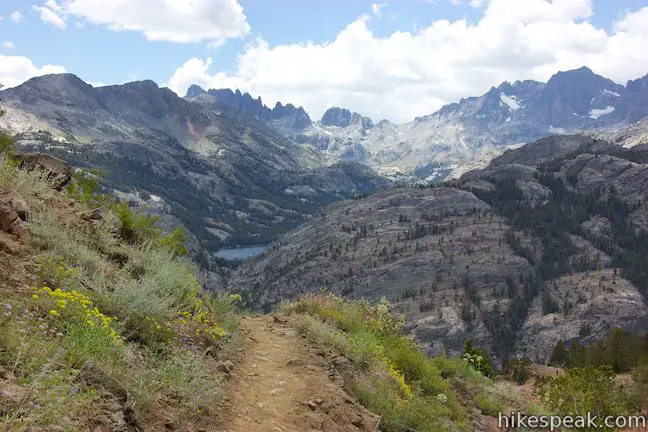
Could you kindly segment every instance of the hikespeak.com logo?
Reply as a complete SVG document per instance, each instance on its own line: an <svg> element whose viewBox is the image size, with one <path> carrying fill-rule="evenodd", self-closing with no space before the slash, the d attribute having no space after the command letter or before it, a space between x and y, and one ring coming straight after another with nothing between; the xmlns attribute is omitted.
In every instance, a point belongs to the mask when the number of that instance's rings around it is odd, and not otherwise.
<svg viewBox="0 0 648 432"><path fill-rule="evenodd" d="M523 428L538 429L554 431L561 429L611 429L622 429L626 428L643 430L647 428L648 422L647 417L642 415L618 416L599 416L593 413L588 413L585 415L563 416L555 415L527 415L520 412L512 412L507 415L498 412L498 428L503 430Z"/></svg>

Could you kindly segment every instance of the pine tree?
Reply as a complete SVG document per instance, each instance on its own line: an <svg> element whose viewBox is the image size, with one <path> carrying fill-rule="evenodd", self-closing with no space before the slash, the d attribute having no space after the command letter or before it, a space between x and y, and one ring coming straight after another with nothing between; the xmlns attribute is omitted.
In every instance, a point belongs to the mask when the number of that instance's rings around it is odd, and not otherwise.
<svg viewBox="0 0 648 432"><path fill-rule="evenodd" d="M567 358L567 352L564 343L561 341L559 341L554 348L554 349L550 358L549 365L561 367L566 366Z"/></svg>

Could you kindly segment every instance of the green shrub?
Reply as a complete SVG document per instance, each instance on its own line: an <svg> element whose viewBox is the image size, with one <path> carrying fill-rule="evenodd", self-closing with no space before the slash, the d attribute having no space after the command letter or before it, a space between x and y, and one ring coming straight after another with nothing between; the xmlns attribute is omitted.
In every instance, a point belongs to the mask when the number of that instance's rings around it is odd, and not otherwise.
<svg viewBox="0 0 648 432"><path fill-rule="evenodd" d="M424 354L415 342L404 336L402 332L402 318L391 314L389 303L384 299L372 306L367 301L354 301L331 295L307 295L293 303L282 305L283 311L307 314L299 319L298 329L316 342L330 346L351 361L352 370L346 371L345 378L354 395L369 409L382 416L380 429L387 431L417 430L422 431L468 430L468 414L460 404L449 381L442 376L442 369L436 360ZM461 369L460 360L447 360L456 369ZM468 376L462 371L457 375Z"/></svg>
<svg viewBox="0 0 648 432"><path fill-rule="evenodd" d="M589 366L584 368L578 368L566 369L564 375L553 378L539 378L536 382L536 392L545 406L555 414L562 415L577 415L586 416L588 412L595 413L601 418L608 416L619 416L629 414L637 411L622 388L616 381L613 369L607 365L597 368ZM586 431L593 430L615 430L613 429L601 428L597 429L581 429Z"/></svg>
<svg viewBox="0 0 648 432"><path fill-rule="evenodd" d="M10 157L12 156L15 143L14 139L8 134L0 131L0 154L6 155L6 156Z"/></svg>
<svg viewBox="0 0 648 432"><path fill-rule="evenodd" d="M155 244L160 247L168 250L177 255L188 255L188 251L184 244L188 238L186 229L183 227L178 227L165 236L161 236L155 240Z"/></svg>
<svg viewBox="0 0 648 432"><path fill-rule="evenodd" d="M238 314L243 313L239 309L242 299L239 294L210 293L205 295L206 299L206 303L209 307L212 315L217 322L221 323L222 327L228 332L233 333L238 330L239 318Z"/></svg>
<svg viewBox="0 0 648 432"><path fill-rule="evenodd" d="M25 268L30 271L30 283L34 290L0 288L0 306L5 309L0 316L0 365L14 373L18 384L36 396L34 402L8 407L0 400L0 430L88 430L107 423L116 430L128 430L130 420L143 430L157 430L161 421L194 431L193 424L205 423L205 416L216 403L222 387L216 371L216 354L222 359L222 342L216 343L225 333L223 326L227 319L228 331L238 328L232 310L237 297L213 303L202 295L196 267L181 255L184 236L179 229L166 238L159 234L152 218L134 214L127 207L121 206L121 217L138 237L132 244L124 242L107 226L95 226L91 233L78 228L74 222L59 217L76 217L56 211L41 197L53 194L48 183L36 173L17 170L0 154L0 185L21 194L30 205L30 253L40 257L33 264L26 260ZM96 178L76 175L75 188L69 191L87 210L100 202ZM112 418L115 407L131 410L128 419Z"/></svg>
<svg viewBox="0 0 648 432"><path fill-rule="evenodd" d="M106 171L100 168L94 168L88 171L84 170L76 170L73 175L70 183L67 189L68 195L77 201L84 204L95 207L100 206L111 206L115 198L108 195L104 195L99 193L102 178L107 174Z"/></svg>
<svg viewBox="0 0 648 432"><path fill-rule="evenodd" d="M532 364L531 360L524 358L526 359L520 359L512 360L508 362L504 369L504 373L506 374L507 378L521 385L525 383L531 378L531 373L528 367Z"/></svg>
<svg viewBox="0 0 648 432"><path fill-rule="evenodd" d="M421 432L432 432L455 431L457 425L452 423L451 418L452 414L441 398L415 398L406 403L402 403L401 395L397 388L383 381L374 381L369 384L360 382L352 383L351 387L362 405L369 407L373 411L381 414L380 430L397 432L415 430Z"/></svg>
<svg viewBox="0 0 648 432"><path fill-rule="evenodd" d="M492 376L494 371L489 358L484 350L475 346L473 341L470 339L464 343L464 351L461 358L468 364L476 370L488 377Z"/></svg>
<svg viewBox="0 0 648 432"><path fill-rule="evenodd" d="M502 404L495 400L492 395L488 395L486 392L481 392L476 395L475 400L476 406L481 410L483 414L495 417L504 410Z"/></svg>
<svg viewBox="0 0 648 432"><path fill-rule="evenodd" d="M132 243L139 241L144 241L159 238L161 231L156 225L159 220L159 216L155 216L139 214L132 210L125 201L112 206L112 210L120 219L122 225L121 230L121 237L125 240Z"/></svg>

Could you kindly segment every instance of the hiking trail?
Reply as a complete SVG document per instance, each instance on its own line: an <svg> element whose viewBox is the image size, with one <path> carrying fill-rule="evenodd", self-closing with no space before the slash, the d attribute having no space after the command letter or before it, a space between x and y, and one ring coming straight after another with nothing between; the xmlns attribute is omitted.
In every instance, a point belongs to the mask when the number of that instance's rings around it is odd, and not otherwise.
<svg viewBox="0 0 648 432"><path fill-rule="evenodd" d="M335 432L375 432L380 419L359 404L343 390L343 380L334 367L336 357L332 352L316 347L299 335L293 326L294 318L288 317L259 316L245 318L240 322L244 346L240 348L228 384L228 393L223 402L220 432L308 432L312 431Z"/></svg>

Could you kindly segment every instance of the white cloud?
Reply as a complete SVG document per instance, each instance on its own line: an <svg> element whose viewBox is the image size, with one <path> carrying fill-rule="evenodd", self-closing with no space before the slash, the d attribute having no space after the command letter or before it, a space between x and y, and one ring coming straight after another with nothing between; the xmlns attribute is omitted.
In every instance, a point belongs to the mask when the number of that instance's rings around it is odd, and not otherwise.
<svg viewBox="0 0 648 432"><path fill-rule="evenodd" d="M149 41L165 41L182 43L206 41L213 45L219 45L230 39L246 35L250 29L241 5L235 0L194 0L188 1L168 0L63 0L62 10L65 14L72 15L98 25L104 25L115 31L138 31L143 33Z"/></svg>
<svg viewBox="0 0 648 432"><path fill-rule="evenodd" d="M49 23L60 29L66 29L67 25L64 19L61 15L63 12L62 8L57 4L55 0L47 0L44 6L33 5L32 8L34 11L38 12L42 21Z"/></svg>
<svg viewBox="0 0 648 432"><path fill-rule="evenodd" d="M23 20L23 16L22 13L16 10L12 12L10 16L10 20L15 23L19 23Z"/></svg>
<svg viewBox="0 0 648 432"><path fill-rule="evenodd" d="M47 74L62 73L67 72L63 66L55 65L45 65L41 67L37 67L29 58L21 56L6 56L0 55L0 83L6 87L14 87L22 83L31 78Z"/></svg>
<svg viewBox="0 0 648 432"><path fill-rule="evenodd" d="M375 3L370 7L372 7L372 11L374 15L376 15L379 19L382 15L382 9L386 7L388 5L385 3Z"/></svg>
<svg viewBox="0 0 648 432"><path fill-rule="evenodd" d="M2 43L1 46L6 49L15 49L15 45L13 42L9 41L6 41Z"/></svg>
<svg viewBox="0 0 648 432"><path fill-rule="evenodd" d="M395 121L408 121L414 117L431 113L445 103L456 101L462 97L478 95L505 80L528 79L547 80L553 73L586 65L598 73L620 82L643 76L648 70L648 56L644 55L648 40L648 7L627 16L618 22L611 34L587 21L594 11L590 0L524 0L490 0L479 22L438 20L416 32L396 32L386 37L375 36L368 27L369 17L362 16L342 30L333 42L322 44L307 43L272 46L260 39L250 43L240 55L234 73L213 72L211 59L192 58L177 69L169 81L170 88L182 95L192 83L211 88L225 87L241 89L260 96L270 105L278 101L303 105L313 117L319 117L330 105L344 106L377 119L385 117Z"/></svg>

